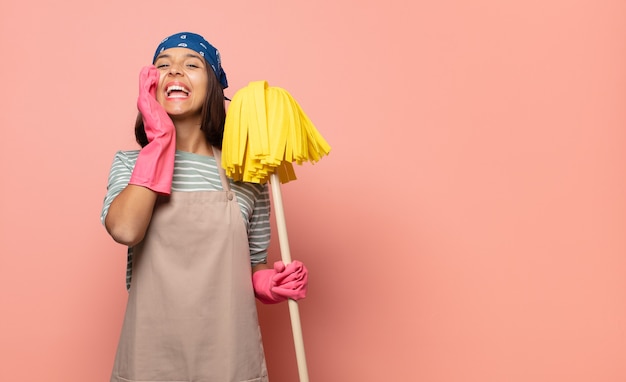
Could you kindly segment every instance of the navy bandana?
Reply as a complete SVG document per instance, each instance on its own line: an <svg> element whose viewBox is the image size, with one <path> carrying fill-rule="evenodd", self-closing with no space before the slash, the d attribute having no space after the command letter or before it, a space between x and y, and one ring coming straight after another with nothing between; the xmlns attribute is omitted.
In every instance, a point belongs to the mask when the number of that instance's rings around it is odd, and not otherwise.
<svg viewBox="0 0 626 382"><path fill-rule="evenodd" d="M217 78L224 89L228 87L228 83L226 75L221 65L221 61L219 51L201 36L197 34L188 32L182 32L165 38L157 48L153 59L153 63L155 62L159 54L165 50L170 48L181 47L193 50L200 54L212 68Z"/></svg>

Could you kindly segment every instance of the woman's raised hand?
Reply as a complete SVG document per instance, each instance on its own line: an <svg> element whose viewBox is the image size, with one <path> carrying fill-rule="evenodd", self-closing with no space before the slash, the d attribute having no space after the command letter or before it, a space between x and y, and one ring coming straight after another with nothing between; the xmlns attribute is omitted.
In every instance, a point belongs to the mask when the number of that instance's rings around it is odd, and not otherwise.
<svg viewBox="0 0 626 382"><path fill-rule="evenodd" d="M176 144L175 139L175 128L173 122L164 109L157 101L156 94L160 73L152 64L143 68L140 73L139 90L137 105L143 119L145 132L149 142L141 151L136 162L129 184L146 187L160 194L170 195L171 191Z"/></svg>

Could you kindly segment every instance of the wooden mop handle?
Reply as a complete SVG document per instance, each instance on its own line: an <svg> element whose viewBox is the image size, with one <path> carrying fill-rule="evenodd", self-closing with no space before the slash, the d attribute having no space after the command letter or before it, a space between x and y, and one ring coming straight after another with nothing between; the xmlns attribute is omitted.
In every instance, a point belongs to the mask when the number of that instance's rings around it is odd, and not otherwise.
<svg viewBox="0 0 626 382"><path fill-rule="evenodd" d="M291 263L291 257L288 240L286 224L279 178L277 173L271 174L270 182L272 190L273 200L281 254L281 259L285 265ZM305 353L301 324L297 300L288 299L288 303L295 348L299 377L300 382L309 382Z"/></svg>

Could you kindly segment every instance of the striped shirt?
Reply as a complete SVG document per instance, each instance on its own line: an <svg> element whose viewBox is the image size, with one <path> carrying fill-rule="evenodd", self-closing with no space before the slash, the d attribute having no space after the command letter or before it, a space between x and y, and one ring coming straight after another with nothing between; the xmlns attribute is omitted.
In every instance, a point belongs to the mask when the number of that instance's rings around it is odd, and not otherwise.
<svg viewBox="0 0 626 382"><path fill-rule="evenodd" d="M231 190L235 193L247 231L250 250L251 264L254 265L266 262L271 233L270 228L270 204L268 186L259 184L238 182L229 179ZM207 156L176 150L174 171L171 191L180 192L209 191L222 191L222 186L215 158ZM107 213L112 202L129 183L134 166L140 150L132 150L130 151L119 151L115 154L108 180L107 193L104 200L100 221L104 224ZM128 248L127 287L130 287L130 282L132 263L132 248Z"/></svg>

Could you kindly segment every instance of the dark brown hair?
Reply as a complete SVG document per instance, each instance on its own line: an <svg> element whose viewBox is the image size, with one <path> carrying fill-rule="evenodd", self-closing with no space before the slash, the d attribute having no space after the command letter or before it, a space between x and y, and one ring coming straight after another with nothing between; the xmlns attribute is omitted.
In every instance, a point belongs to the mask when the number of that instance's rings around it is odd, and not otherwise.
<svg viewBox="0 0 626 382"><path fill-rule="evenodd" d="M208 143L220 149L222 148L222 144L224 129L224 125L226 113L225 108L225 99L223 90L211 66L205 62L205 66L209 80L208 81L207 96L204 104L202 108L201 125L200 129L203 131ZM135 137L137 142L141 147L145 147L149 143L145 132L142 115L139 111L135 123Z"/></svg>

